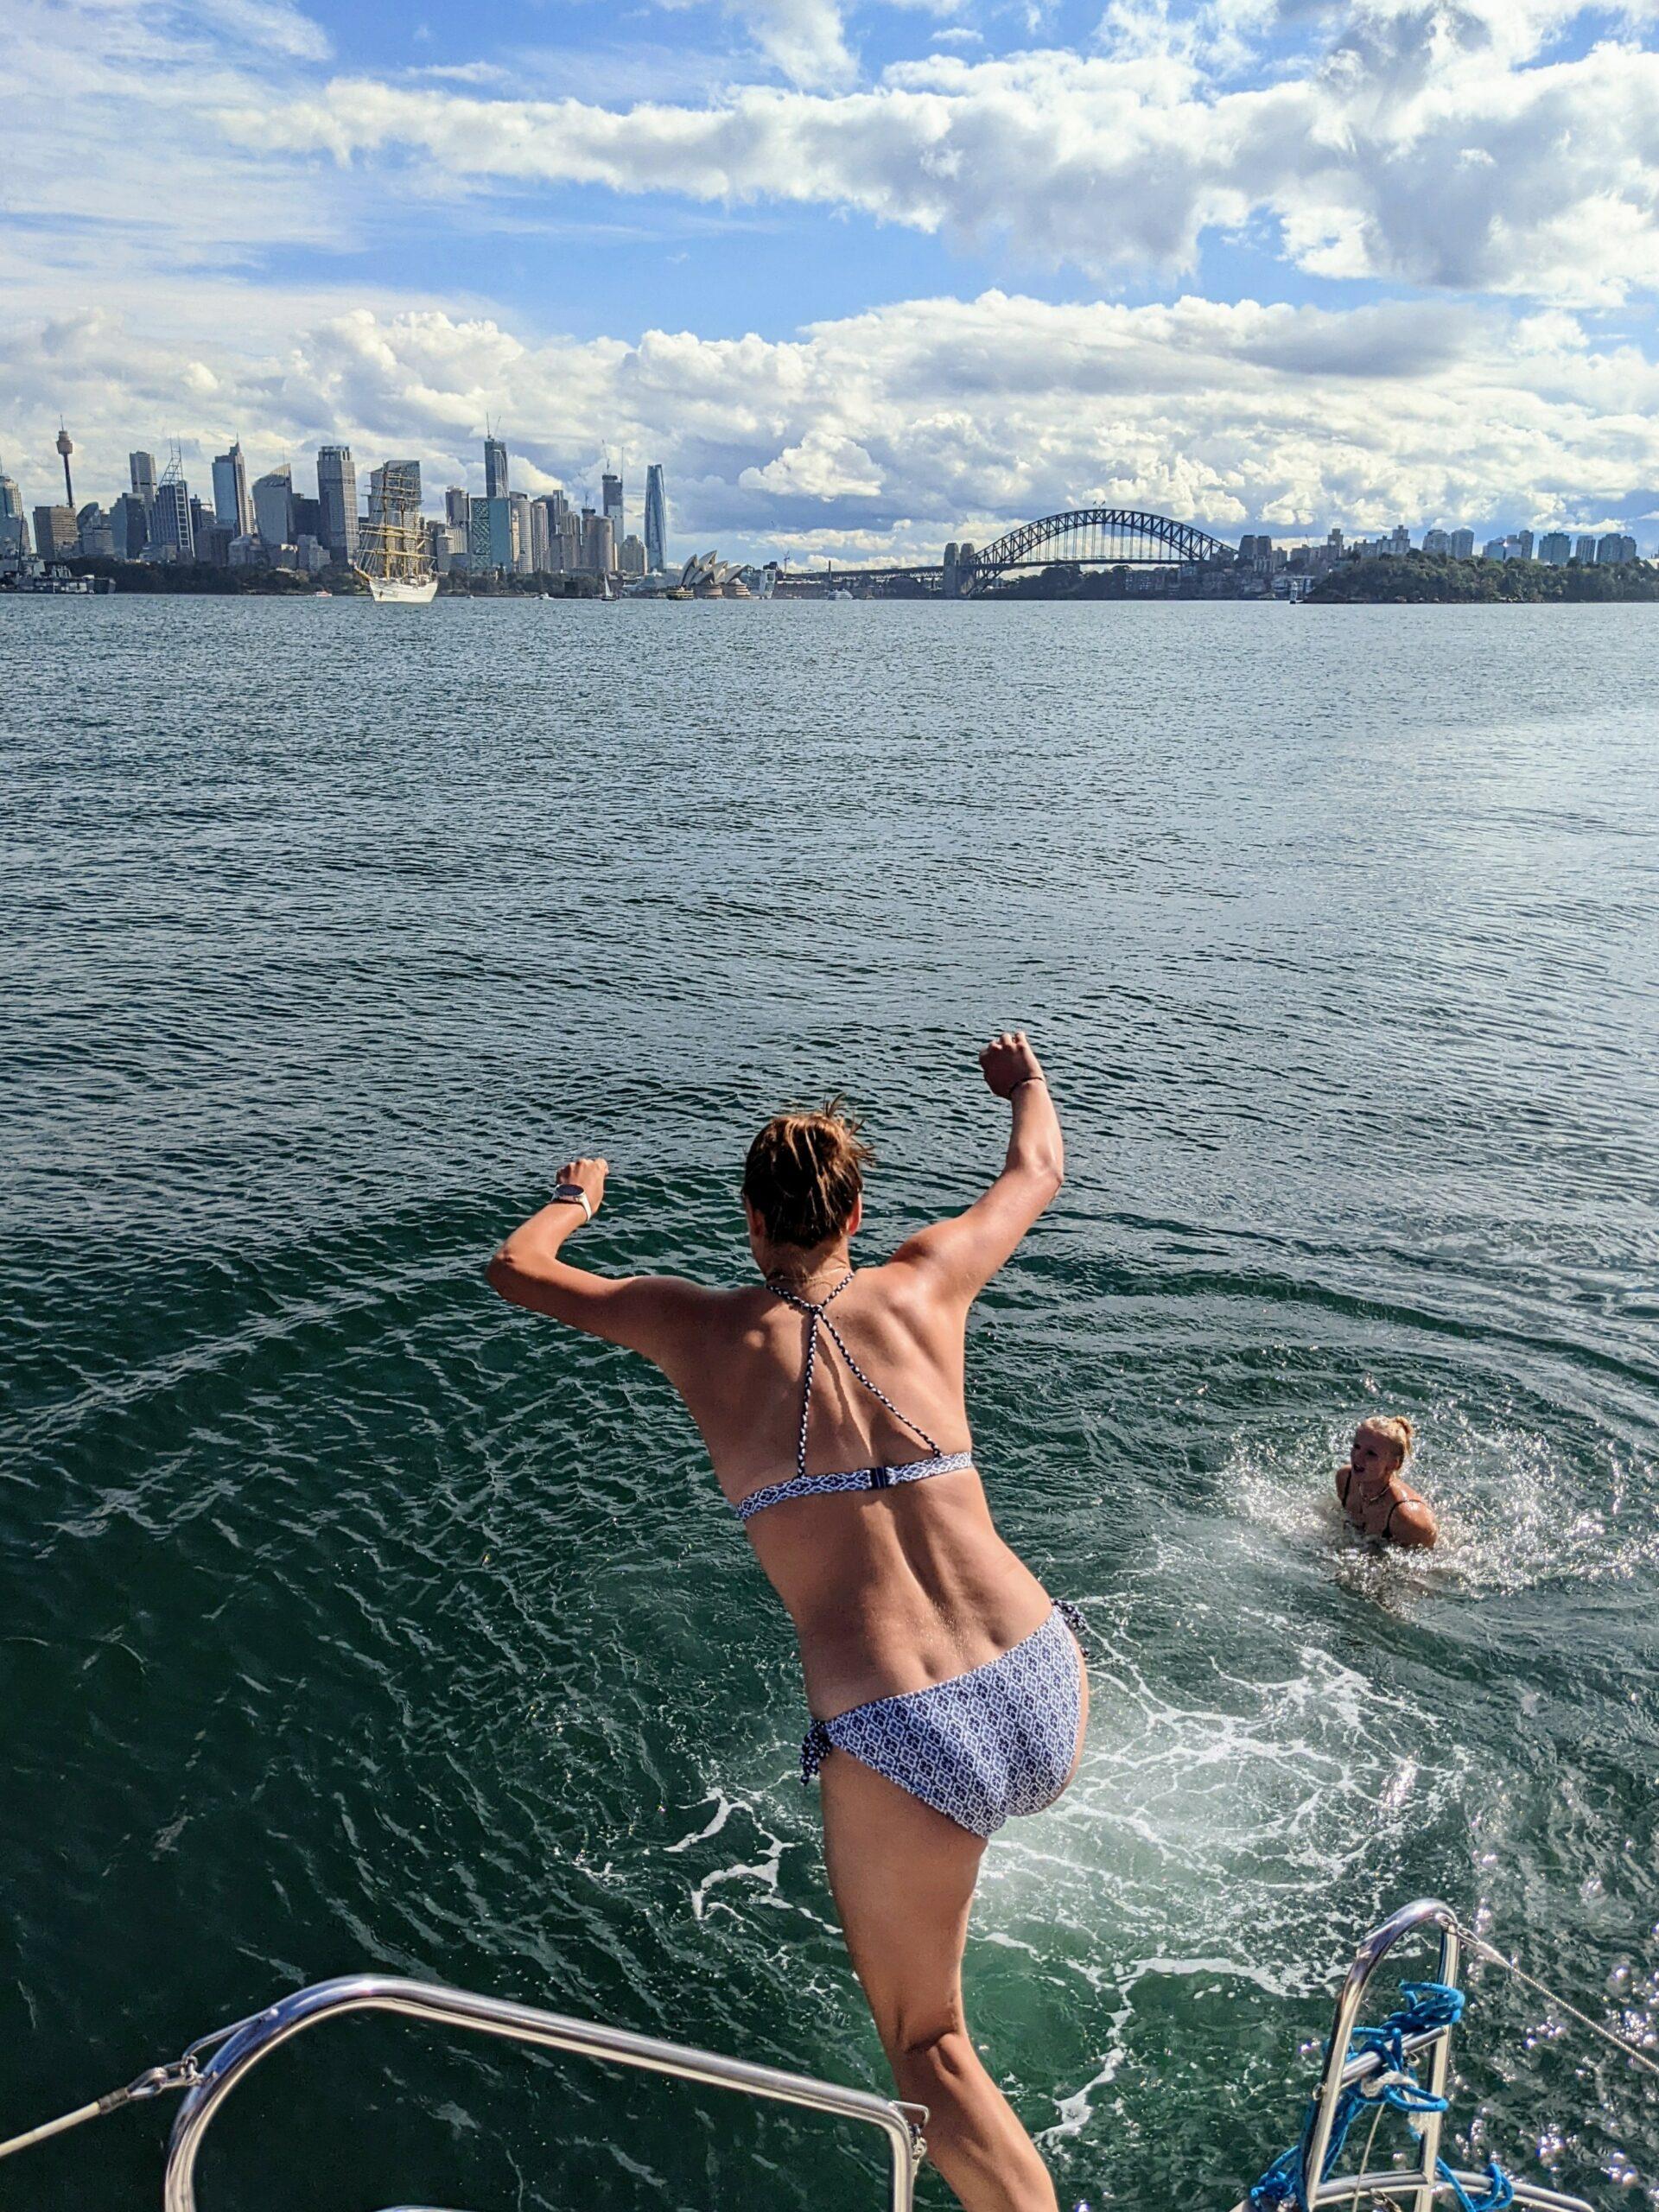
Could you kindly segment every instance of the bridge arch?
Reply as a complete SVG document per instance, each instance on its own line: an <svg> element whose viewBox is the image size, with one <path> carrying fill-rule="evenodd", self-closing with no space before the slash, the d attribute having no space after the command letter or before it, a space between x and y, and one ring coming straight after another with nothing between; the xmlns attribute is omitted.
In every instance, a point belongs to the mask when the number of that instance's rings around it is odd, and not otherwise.
<svg viewBox="0 0 1659 2212"><path fill-rule="evenodd" d="M988 589L1009 569L1065 561L1091 564L1160 565L1236 559L1236 549L1194 527L1146 511L1096 506L1055 513L1021 525L976 553L961 571L963 594L977 595Z"/></svg>

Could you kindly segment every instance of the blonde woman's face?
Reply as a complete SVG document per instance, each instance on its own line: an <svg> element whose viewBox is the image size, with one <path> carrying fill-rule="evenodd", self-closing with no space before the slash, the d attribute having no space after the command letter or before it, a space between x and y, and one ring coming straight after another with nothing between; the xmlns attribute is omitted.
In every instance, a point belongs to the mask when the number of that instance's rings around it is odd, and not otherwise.
<svg viewBox="0 0 1659 2212"><path fill-rule="evenodd" d="M1390 1475L1403 1456L1396 1440L1367 1426L1363 1426L1355 1433L1351 1454L1351 1463L1356 1474L1367 1481L1378 1482Z"/></svg>

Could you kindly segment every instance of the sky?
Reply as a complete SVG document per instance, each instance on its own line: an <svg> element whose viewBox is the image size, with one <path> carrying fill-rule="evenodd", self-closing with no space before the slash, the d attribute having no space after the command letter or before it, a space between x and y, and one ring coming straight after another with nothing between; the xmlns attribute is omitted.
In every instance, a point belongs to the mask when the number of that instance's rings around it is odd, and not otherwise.
<svg viewBox="0 0 1659 2212"><path fill-rule="evenodd" d="M78 501L125 489L129 449L179 447L193 487L210 495L210 458L238 436L252 476L287 459L308 492L319 443L348 442L360 474L388 456L420 459L430 509L450 483L480 491L486 423L510 447L513 489L594 498L602 466L620 465L637 530L647 461L667 470L671 551L813 561L920 557L1077 504L1141 505L1231 538L1411 526L1631 528L1645 552L1659 536L1659 0L1588 8L1570 0L0 0L5 66L0 78L0 463L32 505L62 493L54 442L61 416L74 440Z"/></svg>

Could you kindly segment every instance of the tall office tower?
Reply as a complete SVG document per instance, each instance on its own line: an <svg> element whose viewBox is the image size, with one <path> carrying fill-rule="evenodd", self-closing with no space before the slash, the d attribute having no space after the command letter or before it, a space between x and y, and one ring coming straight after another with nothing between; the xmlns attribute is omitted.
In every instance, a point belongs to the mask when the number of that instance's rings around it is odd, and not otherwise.
<svg viewBox="0 0 1659 2212"><path fill-rule="evenodd" d="M116 557L137 561L142 555L147 543L149 518L143 502L136 493L129 493L121 495L113 504L111 512L112 537Z"/></svg>
<svg viewBox="0 0 1659 2212"><path fill-rule="evenodd" d="M154 508L157 490L157 474L155 457L148 452L136 451L130 454L130 476L132 493L142 501L147 518Z"/></svg>
<svg viewBox="0 0 1659 2212"><path fill-rule="evenodd" d="M620 543L624 532L624 501L623 481L620 472L605 472L601 478L601 514L611 525L613 543Z"/></svg>
<svg viewBox="0 0 1659 2212"><path fill-rule="evenodd" d="M508 494L513 554L513 566L517 573L526 575L533 572L533 549L531 518L531 501L528 495L522 493Z"/></svg>
<svg viewBox="0 0 1659 2212"><path fill-rule="evenodd" d="M17 558L29 550L28 531L19 486L14 480L0 472L0 556Z"/></svg>
<svg viewBox="0 0 1659 2212"><path fill-rule="evenodd" d="M75 506L70 467L70 459L73 450L73 442L60 420L60 428L56 442L56 448L62 461L66 491L66 502L73 512Z"/></svg>
<svg viewBox="0 0 1659 2212"><path fill-rule="evenodd" d="M508 494L508 454L505 442L487 435L484 443L486 494L486 499L505 498Z"/></svg>
<svg viewBox="0 0 1659 2212"><path fill-rule="evenodd" d="M474 567L509 572L514 566L512 506L506 495L493 498L474 499L470 503L468 550Z"/></svg>
<svg viewBox="0 0 1659 2212"><path fill-rule="evenodd" d="M257 480L252 489L253 516L258 537L270 552L295 541L291 470L287 463Z"/></svg>
<svg viewBox="0 0 1659 2212"><path fill-rule="evenodd" d="M644 523L644 534L647 569L653 573L664 571L667 565L666 553L667 520L664 472L662 464L650 464L646 472Z"/></svg>
<svg viewBox="0 0 1659 2212"><path fill-rule="evenodd" d="M190 563L194 557L194 542L188 488L175 459L166 470L156 489L150 530L150 545L159 549L162 558Z"/></svg>
<svg viewBox="0 0 1659 2212"><path fill-rule="evenodd" d="M588 569L603 574L614 573L616 564L614 529L608 516L584 510L583 521L584 531L583 566Z"/></svg>
<svg viewBox="0 0 1659 2212"><path fill-rule="evenodd" d="M368 519L372 522L385 521L391 512L419 514L422 498L420 464L416 460L387 461L371 472L368 500Z"/></svg>
<svg viewBox="0 0 1659 2212"><path fill-rule="evenodd" d="M217 522L228 527L235 537L251 533L253 521L243 454L238 442L232 442L227 453L213 459L213 479L214 509Z"/></svg>
<svg viewBox="0 0 1659 2212"><path fill-rule="evenodd" d="M65 505L36 506L33 512L36 550L41 559L54 560L74 555L77 550L78 531L73 508Z"/></svg>
<svg viewBox="0 0 1659 2212"><path fill-rule="evenodd" d="M449 486L444 492L444 513L447 524L466 530L468 526L470 499L467 491L461 486Z"/></svg>
<svg viewBox="0 0 1659 2212"><path fill-rule="evenodd" d="M350 561L357 553L359 525L355 471L350 448L329 445L320 448L317 459L318 494L322 517L324 543L337 558Z"/></svg>

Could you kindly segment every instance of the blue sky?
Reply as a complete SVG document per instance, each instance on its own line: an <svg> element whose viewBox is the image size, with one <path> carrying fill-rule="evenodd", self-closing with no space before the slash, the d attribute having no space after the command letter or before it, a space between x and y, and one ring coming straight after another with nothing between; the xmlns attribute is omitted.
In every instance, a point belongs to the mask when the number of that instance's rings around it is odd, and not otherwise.
<svg viewBox="0 0 1659 2212"><path fill-rule="evenodd" d="M84 492L118 490L129 448L178 439L193 474L238 434L256 470L286 456L303 482L318 442L344 436L365 468L391 453L419 455L429 489L477 481L484 416L502 425L523 487L590 490L606 453L625 461L635 507L647 459L668 467L677 531L734 552L815 557L925 551L1074 502L1111 497L1237 532L1636 522L1644 544L1658 536L1659 0L1607 10L1554 0L667 0L637 5L298 5L296 0L10 0L16 143L0 181L0 461L32 501L48 495L59 410L74 432Z"/></svg>

